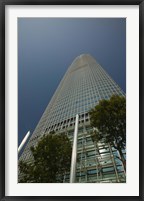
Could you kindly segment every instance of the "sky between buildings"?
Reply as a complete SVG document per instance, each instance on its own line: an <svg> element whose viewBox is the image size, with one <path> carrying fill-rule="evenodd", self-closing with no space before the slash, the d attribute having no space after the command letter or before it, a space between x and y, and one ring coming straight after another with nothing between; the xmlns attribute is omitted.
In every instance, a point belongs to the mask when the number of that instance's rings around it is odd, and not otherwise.
<svg viewBox="0 0 144 201"><path fill-rule="evenodd" d="M115 81L121 88L126 93L126 22L125 18L19 18L18 21L18 143L20 143L29 129L32 133L42 115L64 74L75 58L81 54L87 53L94 57L98 62Z"/></svg>

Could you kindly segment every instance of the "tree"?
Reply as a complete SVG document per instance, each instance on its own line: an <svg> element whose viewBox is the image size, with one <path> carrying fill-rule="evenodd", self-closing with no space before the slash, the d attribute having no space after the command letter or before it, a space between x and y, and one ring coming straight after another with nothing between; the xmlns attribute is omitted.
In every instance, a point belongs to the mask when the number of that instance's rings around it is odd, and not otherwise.
<svg viewBox="0 0 144 201"><path fill-rule="evenodd" d="M108 100L101 100L97 106L96 104L96 107L90 111L90 115L91 125L96 128L95 129L94 133L92 135L92 139L95 141L103 141L104 143L108 143L113 146L113 147L119 151L121 158L119 158L122 162L124 166L124 167L126 171L126 163L125 158L122 152L126 147L126 101L125 97L116 95L114 95Z"/></svg>
<svg viewBox="0 0 144 201"><path fill-rule="evenodd" d="M51 183L62 182L63 177L65 173L65 172L70 170L71 154L71 143L68 138L65 134L48 134L41 138L36 147L31 147L32 157L33 155L33 160L29 163L22 161L19 162L19 167L22 177L23 178L19 181L22 183Z"/></svg>

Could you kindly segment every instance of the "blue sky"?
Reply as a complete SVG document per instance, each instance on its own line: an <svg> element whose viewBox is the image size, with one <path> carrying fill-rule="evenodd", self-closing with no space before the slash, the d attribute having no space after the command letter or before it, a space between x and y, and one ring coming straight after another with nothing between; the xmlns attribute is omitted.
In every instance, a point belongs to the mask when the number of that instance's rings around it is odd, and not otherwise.
<svg viewBox="0 0 144 201"><path fill-rule="evenodd" d="M87 53L93 56L98 62L117 83L122 88L125 93L126 91L126 22L125 18L19 18L18 21L18 140L19 144L28 130L33 131L44 111L57 87L65 72L76 57L83 53Z"/></svg>

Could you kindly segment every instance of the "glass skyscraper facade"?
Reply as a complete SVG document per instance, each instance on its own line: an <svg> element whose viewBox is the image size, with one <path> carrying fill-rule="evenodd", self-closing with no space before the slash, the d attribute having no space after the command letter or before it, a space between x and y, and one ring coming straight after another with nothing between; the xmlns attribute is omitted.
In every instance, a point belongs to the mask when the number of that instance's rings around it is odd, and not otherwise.
<svg viewBox="0 0 144 201"><path fill-rule="evenodd" d="M31 158L31 154L30 147L36 145L40 137L53 131L60 134L66 133L72 143L74 130L76 113L79 115L79 119L77 153L77 167L76 182L81 183L90 183L97 182L95 183L116 182L126 182L126 175L123 166L121 162L118 158L120 156L117 150L116 150L108 144L105 144L101 142L93 142L91 138L91 133L94 131L90 124L89 110L93 108L98 104L100 99L108 99L114 94L122 96L126 96L120 88L114 81L97 62L93 57L87 54L84 54L77 57L70 66L64 76L52 98L33 133L30 139L19 160L29 161ZM63 177L63 182L69 182L70 177L69 172ZM123 152L125 157L125 149Z"/></svg>

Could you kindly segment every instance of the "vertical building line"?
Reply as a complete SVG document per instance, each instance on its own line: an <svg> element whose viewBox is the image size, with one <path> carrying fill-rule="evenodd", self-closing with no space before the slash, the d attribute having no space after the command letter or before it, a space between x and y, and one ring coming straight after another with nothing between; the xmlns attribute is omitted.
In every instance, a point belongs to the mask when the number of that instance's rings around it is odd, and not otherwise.
<svg viewBox="0 0 144 201"><path fill-rule="evenodd" d="M26 134L18 148L18 152L19 154L21 150L25 144L30 134L30 131L28 131L27 134Z"/></svg>
<svg viewBox="0 0 144 201"><path fill-rule="evenodd" d="M77 113L75 123L75 127L73 139L73 143L72 154L71 163L70 178L70 183L75 183L76 179L76 172L77 158L77 145L78 131L78 126L79 116Z"/></svg>

